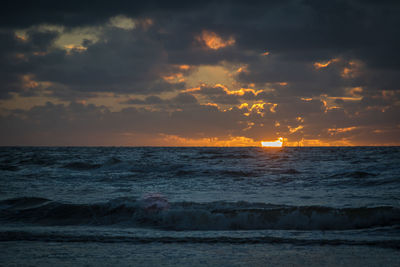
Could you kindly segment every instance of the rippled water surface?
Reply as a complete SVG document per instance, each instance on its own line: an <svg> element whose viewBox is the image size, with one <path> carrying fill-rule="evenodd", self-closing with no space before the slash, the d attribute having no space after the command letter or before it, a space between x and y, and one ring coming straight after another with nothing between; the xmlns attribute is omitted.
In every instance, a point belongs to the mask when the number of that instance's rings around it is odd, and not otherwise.
<svg viewBox="0 0 400 267"><path fill-rule="evenodd" d="M0 247L9 252L0 256L0 265L52 265L56 264L123 265L244 265L253 264L262 266L266 264L283 265L400 265L400 147L303 148L264 149L260 148L106 148L102 147L82 148L20 148L0 148ZM216 260L216 253L222 257L222 261Z"/></svg>

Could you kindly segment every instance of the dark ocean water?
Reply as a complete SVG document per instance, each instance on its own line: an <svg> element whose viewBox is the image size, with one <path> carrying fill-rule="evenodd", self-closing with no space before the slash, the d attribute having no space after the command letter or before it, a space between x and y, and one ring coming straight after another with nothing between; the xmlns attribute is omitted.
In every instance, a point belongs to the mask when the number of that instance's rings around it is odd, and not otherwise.
<svg viewBox="0 0 400 267"><path fill-rule="evenodd" d="M24 147L12 148L2 147L0 153L0 265L66 265L136 265L145 266L174 265L255 266L275 265L307 265L400 266L400 147L342 147L269 149L255 148L116 148L95 147L69 148L65 147L35 148Z"/></svg>

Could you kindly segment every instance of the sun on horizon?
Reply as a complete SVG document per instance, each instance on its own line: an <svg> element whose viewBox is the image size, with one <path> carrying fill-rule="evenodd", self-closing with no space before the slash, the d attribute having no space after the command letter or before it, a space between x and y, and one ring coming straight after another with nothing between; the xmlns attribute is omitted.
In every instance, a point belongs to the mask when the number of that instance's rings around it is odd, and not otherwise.
<svg viewBox="0 0 400 267"><path fill-rule="evenodd" d="M282 147L283 145L283 139L281 136L278 140L274 141L262 141L261 144L262 147Z"/></svg>

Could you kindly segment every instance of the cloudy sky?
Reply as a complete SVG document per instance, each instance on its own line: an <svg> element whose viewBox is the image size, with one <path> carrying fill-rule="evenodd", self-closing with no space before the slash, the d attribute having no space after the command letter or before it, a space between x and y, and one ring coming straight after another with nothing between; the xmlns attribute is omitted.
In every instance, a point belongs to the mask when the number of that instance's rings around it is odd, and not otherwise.
<svg viewBox="0 0 400 267"><path fill-rule="evenodd" d="M324 1L314 0L232 1L95 1L17 1L6 1L0 12L0 145L44 145L189 146L210 145L214 146L259 145L261 141L272 141L282 137L291 145L400 145L400 2L387 0L373 1Z"/></svg>

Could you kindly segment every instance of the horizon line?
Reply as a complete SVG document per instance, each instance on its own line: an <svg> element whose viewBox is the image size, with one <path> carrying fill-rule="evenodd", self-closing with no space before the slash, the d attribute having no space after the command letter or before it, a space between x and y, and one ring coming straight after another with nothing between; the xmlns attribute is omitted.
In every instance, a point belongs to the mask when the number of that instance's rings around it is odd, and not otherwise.
<svg viewBox="0 0 400 267"><path fill-rule="evenodd" d="M47 148L56 147L78 147L76 148L83 147L101 147L110 148L114 147L123 148L158 148L156 147L163 148L200 148L204 147L217 148L253 148L272 149L293 148L322 148L324 147L329 148L338 147L336 148L343 147L400 147L400 143L399 145L348 145L342 146L338 145L326 146L290 146L274 147L252 146L191 146L167 145L163 146L153 145L0 145L0 148L6 148L15 147L13 148L22 147L29 147L36 148L44 147L42 148L49 147Z"/></svg>

